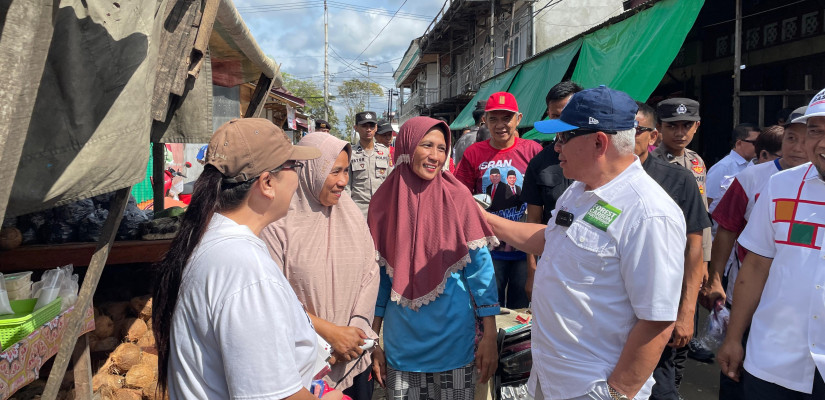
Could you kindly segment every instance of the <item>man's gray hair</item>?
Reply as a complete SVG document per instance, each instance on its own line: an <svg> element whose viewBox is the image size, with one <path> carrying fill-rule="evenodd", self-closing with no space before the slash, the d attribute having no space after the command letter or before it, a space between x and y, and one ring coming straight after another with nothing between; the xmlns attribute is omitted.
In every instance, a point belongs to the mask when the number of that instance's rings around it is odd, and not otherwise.
<svg viewBox="0 0 825 400"><path fill-rule="evenodd" d="M635 134L636 132L635 128L632 128L628 130L618 131L616 134L612 135L611 142L615 149L621 154L633 154L635 149Z"/></svg>

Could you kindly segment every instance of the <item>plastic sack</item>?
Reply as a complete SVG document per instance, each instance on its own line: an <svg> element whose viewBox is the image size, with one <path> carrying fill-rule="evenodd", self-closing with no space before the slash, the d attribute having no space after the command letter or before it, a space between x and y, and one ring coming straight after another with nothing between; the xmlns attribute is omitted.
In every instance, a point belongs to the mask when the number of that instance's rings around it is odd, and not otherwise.
<svg viewBox="0 0 825 400"><path fill-rule="evenodd" d="M63 279L61 285L59 293L59 297L61 298L61 311L64 311L72 306L76 303L78 295L79 286L78 282L80 277L76 274L72 274L68 279Z"/></svg>
<svg viewBox="0 0 825 400"><path fill-rule="evenodd" d="M0 315L15 314L10 304L8 294L5 283L5 278L1 272L0 275Z"/></svg>
<svg viewBox="0 0 825 400"><path fill-rule="evenodd" d="M716 352L724 340L730 317L730 312L726 307L719 305L709 314L708 318L707 329L698 339L701 344L706 348Z"/></svg>
<svg viewBox="0 0 825 400"><path fill-rule="evenodd" d="M76 275L72 275L73 269L73 265L69 264L43 273L41 280L32 286L32 292L38 300L33 310L37 310L47 305L56 299L62 293L73 294L76 300L77 286L77 280ZM65 297L61 302L62 309L68 308ZM71 283L74 278L74 284ZM72 288L75 288L72 293Z"/></svg>

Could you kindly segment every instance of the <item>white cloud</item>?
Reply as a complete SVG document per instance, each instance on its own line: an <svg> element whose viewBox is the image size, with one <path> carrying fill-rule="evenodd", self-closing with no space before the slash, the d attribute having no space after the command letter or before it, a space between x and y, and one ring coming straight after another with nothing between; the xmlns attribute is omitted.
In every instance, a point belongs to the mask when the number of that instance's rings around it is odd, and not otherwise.
<svg viewBox="0 0 825 400"><path fill-rule="evenodd" d="M359 64L365 61L378 67L370 69L370 78L386 88L394 88L392 73L400 61L412 40L422 35L430 21L395 17L371 45L366 47L401 5L403 0L380 1L368 0L357 2L346 0L335 0L356 7L369 7L370 11L357 11L330 6L329 35L330 46L329 67L331 75L331 93L336 94L335 85L347 79L356 78L363 79L367 69ZM300 78L323 82L324 50L323 8L319 2L290 3L256 0L236 0L235 4L262 50L280 64L282 70ZM445 0L413 0L406 3L400 12L431 17L443 6ZM386 94L382 97L371 98L371 108L378 112L387 108ZM344 111L342 105L333 103L336 113L343 119ZM288 4L297 4L298 9L286 10ZM262 12L274 7L282 11Z"/></svg>

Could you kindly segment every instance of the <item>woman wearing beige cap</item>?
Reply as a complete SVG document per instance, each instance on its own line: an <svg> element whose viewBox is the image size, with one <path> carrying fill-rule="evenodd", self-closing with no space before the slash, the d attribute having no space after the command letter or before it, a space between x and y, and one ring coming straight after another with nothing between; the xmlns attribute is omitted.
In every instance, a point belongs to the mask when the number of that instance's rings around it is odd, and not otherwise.
<svg viewBox="0 0 825 400"><path fill-rule="evenodd" d="M317 336L294 292L258 236L264 227L286 215L290 202L298 183L296 171L303 165L300 161L320 157L318 149L293 145L281 130L266 119L241 119L227 122L215 132L209 144L204 171L195 184L192 201L183 219L180 229L163 261L159 264L154 288L153 325L158 349L160 390L168 389L170 399L288 398L299 399L317 398L308 391L315 372ZM341 398L340 391L324 397Z"/></svg>

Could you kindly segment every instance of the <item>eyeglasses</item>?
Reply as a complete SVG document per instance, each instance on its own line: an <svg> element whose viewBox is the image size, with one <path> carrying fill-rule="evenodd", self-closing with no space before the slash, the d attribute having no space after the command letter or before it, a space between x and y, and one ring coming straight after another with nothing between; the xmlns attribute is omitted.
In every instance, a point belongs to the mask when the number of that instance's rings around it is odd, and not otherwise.
<svg viewBox="0 0 825 400"><path fill-rule="evenodd" d="M650 132L655 130L655 128L640 126L635 127L636 133L635 133L637 136L645 132Z"/></svg>
<svg viewBox="0 0 825 400"><path fill-rule="evenodd" d="M746 142L751 144L755 144L756 142L756 140L754 139L740 139L741 141Z"/></svg>
<svg viewBox="0 0 825 400"><path fill-rule="evenodd" d="M599 132L603 132L609 134L615 132L609 132L596 130L586 129L577 129L575 130L560 132L556 135L555 144L563 145L567 143L575 137Z"/></svg>
<svg viewBox="0 0 825 400"><path fill-rule="evenodd" d="M304 165L305 164L297 161L287 161L287 162L276 168L270 171L269 170L270 174L273 174L278 172L282 170L293 170L297 172L304 166Z"/></svg>

